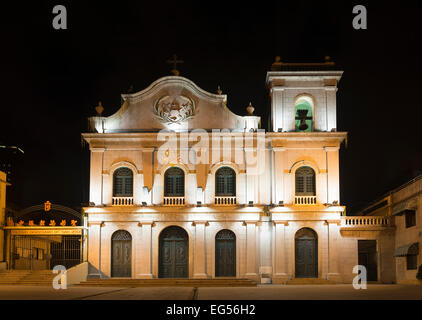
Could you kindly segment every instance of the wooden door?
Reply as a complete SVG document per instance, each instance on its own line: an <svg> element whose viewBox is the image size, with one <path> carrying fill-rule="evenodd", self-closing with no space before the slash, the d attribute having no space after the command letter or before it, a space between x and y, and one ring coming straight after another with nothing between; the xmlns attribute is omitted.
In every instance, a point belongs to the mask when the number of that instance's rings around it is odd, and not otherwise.
<svg viewBox="0 0 422 320"><path fill-rule="evenodd" d="M235 236L233 232L229 230L222 230L216 234L215 251L215 277L236 277L236 241Z"/></svg>
<svg viewBox="0 0 422 320"><path fill-rule="evenodd" d="M132 243L130 234L125 231L117 231L112 238L112 256L111 277L131 277L131 252L132 250L131 241Z"/></svg>
<svg viewBox="0 0 422 320"><path fill-rule="evenodd" d="M295 274L297 278L314 278L318 277L318 266L317 245L317 241L316 236L313 231L309 229L299 230L296 236L295 243Z"/></svg>
<svg viewBox="0 0 422 320"><path fill-rule="evenodd" d="M182 228L176 227L168 227L161 233L160 238L159 265L159 278L184 278L188 277L188 237L186 233Z"/></svg>

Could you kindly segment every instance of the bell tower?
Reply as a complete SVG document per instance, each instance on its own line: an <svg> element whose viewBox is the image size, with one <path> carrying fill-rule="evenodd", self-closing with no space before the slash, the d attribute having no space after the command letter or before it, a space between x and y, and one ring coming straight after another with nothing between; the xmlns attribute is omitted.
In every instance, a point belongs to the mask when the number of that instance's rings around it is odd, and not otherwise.
<svg viewBox="0 0 422 320"><path fill-rule="evenodd" d="M325 57L325 62L319 63L288 63L282 62L278 56L272 66L271 71L267 73L266 83L270 91L271 103L271 122L270 131L275 132L329 132L337 131L336 120L336 99L337 85L341 77L343 72L333 70L334 62L330 61L329 57Z"/></svg>

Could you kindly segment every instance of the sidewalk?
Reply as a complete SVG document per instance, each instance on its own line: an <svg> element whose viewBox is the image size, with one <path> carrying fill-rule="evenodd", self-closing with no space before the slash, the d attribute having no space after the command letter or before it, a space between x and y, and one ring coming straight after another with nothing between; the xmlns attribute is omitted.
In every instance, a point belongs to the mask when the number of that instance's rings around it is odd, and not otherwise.
<svg viewBox="0 0 422 320"><path fill-rule="evenodd" d="M350 285L308 285L296 286L270 285L242 288L225 287L211 288L198 288L195 295L194 288L184 287L134 288L75 287L70 287L65 290L56 290L51 287L17 286L0 286L0 300L30 300L34 299L41 300L190 300L194 299L203 300L249 300L316 300L373 300L383 299L392 300L396 299L409 300L422 300L422 286L414 285L390 285L372 284L365 290L356 290Z"/></svg>

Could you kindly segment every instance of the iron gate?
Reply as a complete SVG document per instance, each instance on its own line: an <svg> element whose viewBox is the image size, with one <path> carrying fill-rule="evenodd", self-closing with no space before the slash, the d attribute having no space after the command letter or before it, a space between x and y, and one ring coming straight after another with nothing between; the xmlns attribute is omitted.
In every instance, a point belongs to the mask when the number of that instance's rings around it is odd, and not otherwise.
<svg viewBox="0 0 422 320"><path fill-rule="evenodd" d="M73 235L27 236L16 235L12 236L11 257L11 268L18 270L42 270L53 269L54 266L59 265L63 265L68 269L82 262L82 239L81 235Z"/></svg>

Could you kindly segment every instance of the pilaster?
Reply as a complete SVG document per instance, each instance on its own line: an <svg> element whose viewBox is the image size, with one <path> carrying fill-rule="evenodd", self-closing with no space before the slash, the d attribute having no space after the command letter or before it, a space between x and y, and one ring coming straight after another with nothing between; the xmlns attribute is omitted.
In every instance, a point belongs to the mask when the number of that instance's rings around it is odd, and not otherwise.
<svg viewBox="0 0 422 320"><path fill-rule="evenodd" d="M273 221L275 230L274 245L274 264L273 283L282 283L286 282L289 278L287 271L287 261L285 235L285 229L288 224L288 221Z"/></svg>
<svg viewBox="0 0 422 320"><path fill-rule="evenodd" d="M136 278L141 279L149 279L153 278L152 269L152 228L154 225L154 221L143 221L138 224L141 230L141 237L139 254L137 256L136 267L137 269Z"/></svg>
<svg viewBox="0 0 422 320"><path fill-rule="evenodd" d="M194 255L193 278L201 278L203 279L208 277L206 270L206 235L205 231L207 223L207 221L194 221L195 231Z"/></svg>

